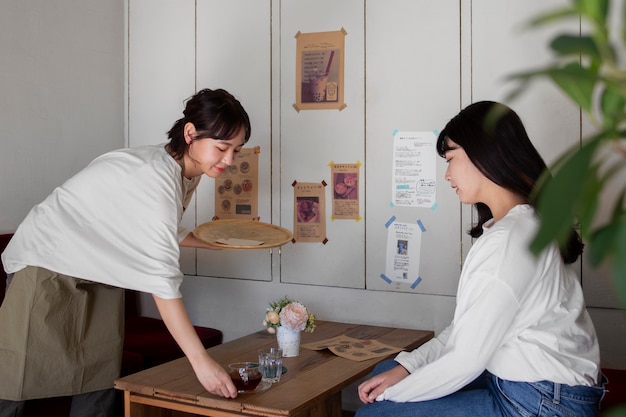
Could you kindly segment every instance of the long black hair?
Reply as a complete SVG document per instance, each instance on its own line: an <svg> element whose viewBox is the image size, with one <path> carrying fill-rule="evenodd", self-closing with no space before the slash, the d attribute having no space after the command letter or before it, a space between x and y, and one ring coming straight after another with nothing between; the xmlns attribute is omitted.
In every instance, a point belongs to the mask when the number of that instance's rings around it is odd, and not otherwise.
<svg viewBox="0 0 626 417"><path fill-rule="evenodd" d="M251 127L249 117L242 105L233 95L222 89L202 89L187 100L183 113L184 117L176 121L168 133L169 143L166 149L177 159L182 158L188 147L184 137L184 127L186 123L192 123L196 130L197 135L194 139L210 138L220 140L230 140L242 130L244 131L244 142L248 141L251 134Z"/></svg>
<svg viewBox="0 0 626 417"><path fill-rule="evenodd" d="M450 149L448 138L463 148L471 161L488 179L500 186L524 198L531 206L536 207L533 191L539 179L548 169L543 159L531 142L520 118L513 110L503 104L491 101L482 101L470 105L449 121L438 137L437 150L440 156L445 157L445 153ZM583 245L577 231L572 227L570 238L560 250L565 263L573 263L582 251ZM483 234L483 224L493 217L490 208L480 201L474 205L479 219L468 232L475 239Z"/></svg>

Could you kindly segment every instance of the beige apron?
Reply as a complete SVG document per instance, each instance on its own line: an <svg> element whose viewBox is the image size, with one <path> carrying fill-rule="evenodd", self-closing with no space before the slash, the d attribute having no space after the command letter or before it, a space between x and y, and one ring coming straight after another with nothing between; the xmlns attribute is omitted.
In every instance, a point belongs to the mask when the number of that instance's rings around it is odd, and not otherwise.
<svg viewBox="0 0 626 417"><path fill-rule="evenodd" d="M124 293L122 289L54 273L45 269L36 267L26 267L14 275L0 310L0 399L18 400L71 395L111 388L120 371L123 334L123 303Z"/></svg>

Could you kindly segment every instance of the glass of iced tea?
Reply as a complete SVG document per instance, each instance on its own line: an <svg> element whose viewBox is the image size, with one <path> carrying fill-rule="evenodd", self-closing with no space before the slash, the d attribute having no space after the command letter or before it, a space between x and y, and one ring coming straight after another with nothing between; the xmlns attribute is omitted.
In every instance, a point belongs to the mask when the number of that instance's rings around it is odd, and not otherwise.
<svg viewBox="0 0 626 417"><path fill-rule="evenodd" d="M258 363L250 362L236 362L228 365L229 369L229 374L237 390L241 392L247 391L251 391L257 388L262 378L262 374Z"/></svg>

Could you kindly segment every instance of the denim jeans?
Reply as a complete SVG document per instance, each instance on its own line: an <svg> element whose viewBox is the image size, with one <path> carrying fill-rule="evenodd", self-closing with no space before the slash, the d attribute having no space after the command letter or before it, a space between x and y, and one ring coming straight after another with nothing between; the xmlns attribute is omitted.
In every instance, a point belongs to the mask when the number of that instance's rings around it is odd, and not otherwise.
<svg viewBox="0 0 626 417"><path fill-rule="evenodd" d="M427 401L400 403L389 401L380 401L362 406L356 413L356 417L416 417L425 416L468 417L473 416L490 417L594 417L598 415L600 401L604 393L604 387L569 386L545 381L531 383L507 381L486 372L460 391L441 398ZM395 361L389 360L381 363L373 370L373 375L383 372L397 365Z"/></svg>

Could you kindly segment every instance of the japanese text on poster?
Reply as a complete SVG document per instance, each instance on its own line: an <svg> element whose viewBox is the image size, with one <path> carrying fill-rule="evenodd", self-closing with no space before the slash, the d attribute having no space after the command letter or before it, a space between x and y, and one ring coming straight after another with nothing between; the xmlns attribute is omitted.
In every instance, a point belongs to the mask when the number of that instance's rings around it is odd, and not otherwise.
<svg viewBox="0 0 626 417"><path fill-rule="evenodd" d="M397 206L422 207L431 208L435 202L436 180L436 135L432 132L396 132L394 136L392 202Z"/></svg>

